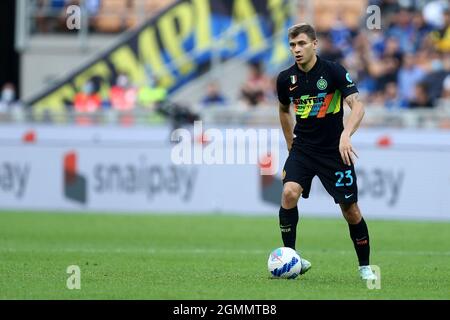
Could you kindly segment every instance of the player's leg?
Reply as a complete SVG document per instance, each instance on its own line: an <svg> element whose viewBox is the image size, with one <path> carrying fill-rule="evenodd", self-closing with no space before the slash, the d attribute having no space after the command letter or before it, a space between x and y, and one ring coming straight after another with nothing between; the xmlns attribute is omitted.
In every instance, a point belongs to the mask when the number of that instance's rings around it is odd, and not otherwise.
<svg viewBox="0 0 450 320"><path fill-rule="evenodd" d="M366 280L375 279L376 277L371 270L369 261L370 257L370 244L369 233L367 225L364 219L361 214L360 210L356 202L354 203L341 203L340 205L342 213L348 224L349 228L350 236L354 244L354 247L358 258L359 266L360 273L362 278Z"/></svg>
<svg viewBox="0 0 450 320"><path fill-rule="evenodd" d="M314 177L314 173L311 169L311 165L307 157L299 152L292 150L284 166L282 180L283 178L283 187L281 203L279 214L279 223L284 246L289 247L295 250L296 240L296 230L299 219L297 204L301 194L305 198L308 198L312 179Z"/></svg>
<svg viewBox="0 0 450 320"><path fill-rule="evenodd" d="M299 219L299 215L297 205L300 195L305 198L308 198L310 190L312 178L314 177L314 173L312 170L307 158L296 152L291 152L285 164L283 172L283 189L280 209L279 212L279 222L281 234L284 246L292 248L295 250L296 244L296 236L297 226ZM300 274L303 274L311 268L311 263L300 255L302 268Z"/></svg>
<svg viewBox="0 0 450 320"><path fill-rule="evenodd" d="M315 162L318 167L317 169L319 178L327 191L341 207L342 213L346 220L349 226L350 236L353 242L358 259L361 276L365 279L372 279L373 274L369 266L370 245L369 244L369 232L365 221L362 216L359 208L357 204L358 198L357 178L355 172L354 165L349 166L344 164L342 160L339 156L332 156L328 157L318 157Z"/></svg>
<svg viewBox="0 0 450 320"><path fill-rule="evenodd" d="M355 250L358 258L359 265L362 266L369 265L370 248L369 239L369 234L367 225L361 214L360 210L357 203L341 203L340 205L343 215L347 222L349 227L350 237L353 241Z"/></svg>
<svg viewBox="0 0 450 320"><path fill-rule="evenodd" d="M282 195L282 204L280 208L279 214L280 228L284 246L292 248L295 250L296 238L296 231L299 218L298 210L297 205L299 198L303 191L303 189L298 183L294 182L286 182L284 185ZM306 273L311 267L311 263L307 260L301 257L301 264L302 266L300 274Z"/></svg>
<svg viewBox="0 0 450 320"><path fill-rule="evenodd" d="M302 192L303 188L298 183L291 181L285 183L283 187L282 198L281 204L279 212L279 224L281 232L283 243L285 247L289 247L295 250L296 236L296 230L299 218L297 203Z"/></svg>

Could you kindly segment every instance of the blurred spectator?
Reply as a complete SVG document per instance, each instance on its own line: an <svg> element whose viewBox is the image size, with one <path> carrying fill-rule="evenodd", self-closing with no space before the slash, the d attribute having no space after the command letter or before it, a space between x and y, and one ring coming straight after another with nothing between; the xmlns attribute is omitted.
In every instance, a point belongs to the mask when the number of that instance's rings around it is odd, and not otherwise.
<svg viewBox="0 0 450 320"><path fill-rule="evenodd" d="M74 98L73 104L74 110L78 113L75 117L76 123L80 125L88 125L94 123L93 119L92 114L100 110L102 103L102 99L98 91L99 87L92 77L83 86L82 91L76 94Z"/></svg>
<svg viewBox="0 0 450 320"><path fill-rule="evenodd" d="M224 95L223 95L217 82L214 81L209 83L206 90L206 94L201 101L201 103L204 107L219 106L224 106L226 103L226 99Z"/></svg>
<svg viewBox="0 0 450 320"><path fill-rule="evenodd" d="M425 71L421 68L415 64L415 58L413 54L406 54L404 57L403 64L399 71L398 78L398 85L400 96L401 101L408 101L414 98L415 89L415 85L423 79L425 75Z"/></svg>
<svg viewBox="0 0 450 320"><path fill-rule="evenodd" d="M384 93L384 106L389 109L393 109L406 108L408 107L408 104L406 100L402 100L399 95L397 83L395 82L390 82L386 84L386 85Z"/></svg>
<svg viewBox="0 0 450 320"><path fill-rule="evenodd" d="M342 51L345 56L352 51L352 45L351 47L352 39L352 33L350 29L346 26L342 18L342 13L339 13L336 20L333 24L333 26L329 31L332 42L334 47L338 48Z"/></svg>
<svg viewBox="0 0 450 320"><path fill-rule="evenodd" d="M400 63L396 58L392 57L385 57L381 62L382 66L380 67L382 68L380 73L376 78L376 90L384 90L385 87L388 82L397 82L397 79L399 68Z"/></svg>
<svg viewBox="0 0 450 320"><path fill-rule="evenodd" d="M429 56L430 62L430 68L429 72L423 81L428 87L428 94L431 100L435 101L434 100L440 97L442 90L443 82L446 77L450 72L450 70L445 70L442 55L436 52L435 52Z"/></svg>
<svg viewBox="0 0 450 320"><path fill-rule="evenodd" d="M401 52L413 52L414 46L415 35L415 31L414 27L412 23L412 17L410 13L407 9L402 8L395 16L393 23L389 28L387 32L388 37L395 38L398 42L399 48Z"/></svg>
<svg viewBox="0 0 450 320"><path fill-rule="evenodd" d="M338 62L342 64L343 55L342 51L338 48L334 46L331 37L327 34L325 34L321 36L319 40L320 44L319 49L319 56L324 59L333 61Z"/></svg>
<svg viewBox="0 0 450 320"><path fill-rule="evenodd" d="M417 83L415 87L415 95L414 99L409 102L409 107L412 108L430 108L434 106L433 102L429 96L427 90L428 90L427 86L423 83Z"/></svg>
<svg viewBox="0 0 450 320"><path fill-rule="evenodd" d="M167 95L168 93L166 88L161 85L159 79L152 79L148 85L141 86L138 91L137 101L139 106L151 110L155 110L159 104L164 103L167 99Z"/></svg>
<svg viewBox="0 0 450 320"><path fill-rule="evenodd" d="M397 78L401 63L402 55L400 50L399 43L396 38L391 37L386 40L386 44L384 50L381 60L376 63L369 63L369 71L370 75L374 78L376 85L376 91L384 90L385 86L388 82L397 82Z"/></svg>
<svg viewBox="0 0 450 320"><path fill-rule="evenodd" d="M446 75L448 76L444 79L443 86L443 88L441 97L446 100L449 100L450 102L450 75Z"/></svg>
<svg viewBox="0 0 450 320"><path fill-rule="evenodd" d="M403 50L397 37L389 36L386 40L384 49L383 53L383 57L387 57L394 58L400 61L402 60L403 53L408 51Z"/></svg>
<svg viewBox="0 0 450 320"><path fill-rule="evenodd" d="M75 95L73 104L76 111L82 113L90 113L98 111L100 108L102 103L102 99L96 87L96 85L92 79L90 79L83 85L83 90Z"/></svg>
<svg viewBox="0 0 450 320"><path fill-rule="evenodd" d="M3 85L1 93L0 102L0 113L5 113L13 111L15 109L21 108L22 106L21 102L16 98L16 91L15 87L13 83L8 82Z"/></svg>
<svg viewBox="0 0 450 320"><path fill-rule="evenodd" d="M358 89L362 98L368 97L369 94L375 91L376 82L369 72L369 65L371 65L370 61L376 61L375 53L371 52L371 47L369 38L366 33L361 32L353 38L353 52L346 56L343 62L344 65L357 83L358 83ZM376 31L372 33L377 33Z"/></svg>
<svg viewBox="0 0 450 320"><path fill-rule="evenodd" d="M250 106L255 106L262 103L266 102L266 94L271 88L270 78L264 73L261 63L251 63L249 66L249 74L245 82L241 87L241 97L246 104Z"/></svg>
<svg viewBox="0 0 450 320"><path fill-rule="evenodd" d="M373 53L376 58L381 58L383 54L385 45L385 37L384 33L380 30L372 30L372 31L366 34L364 33L366 36L369 42L370 42L369 49Z"/></svg>
<svg viewBox="0 0 450 320"><path fill-rule="evenodd" d="M444 22L443 27L438 30L433 32L431 35L432 40L437 50L443 53L450 53L450 8L444 11Z"/></svg>
<svg viewBox="0 0 450 320"><path fill-rule="evenodd" d="M380 10L383 14L383 16L389 17L398 12L399 8L400 8L398 0L370 0L370 4L374 4L380 6Z"/></svg>
<svg viewBox="0 0 450 320"><path fill-rule="evenodd" d="M111 103L111 108L116 111L120 112L119 118L119 122L123 125L130 125L134 123L134 117L132 113L131 113L135 108L137 102L138 92L137 88L130 83L128 76L124 73L119 73L116 79L116 83L110 90L109 96Z"/></svg>
<svg viewBox="0 0 450 320"><path fill-rule="evenodd" d="M383 92L381 91L377 91L379 92L375 92L368 97L368 102L369 102L371 106L378 107L384 107L385 100L385 96Z"/></svg>
<svg viewBox="0 0 450 320"><path fill-rule="evenodd" d="M431 68L430 63L430 56L433 51L429 48L422 48L414 54L415 62L416 65L426 72L430 72Z"/></svg>
<svg viewBox="0 0 450 320"><path fill-rule="evenodd" d="M111 87L109 97L111 102L111 106L114 110L119 111L128 111L132 110L135 106L137 99L137 89L131 85L129 79L127 75L123 73L121 73L117 76L115 85Z"/></svg>
<svg viewBox="0 0 450 320"><path fill-rule="evenodd" d="M433 30L432 26L426 22L421 12L419 11L415 12L412 19L412 23L415 31L415 36L413 40L413 52L416 52L423 47L424 42L426 38Z"/></svg>

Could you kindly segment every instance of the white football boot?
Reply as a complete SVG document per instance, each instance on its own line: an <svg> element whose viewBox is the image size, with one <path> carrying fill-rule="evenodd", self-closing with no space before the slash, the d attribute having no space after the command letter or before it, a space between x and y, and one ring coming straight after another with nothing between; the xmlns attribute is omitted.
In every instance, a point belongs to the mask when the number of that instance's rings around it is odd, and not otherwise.
<svg viewBox="0 0 450 320"><path fill-rule="evenodd" d="M300 275L302 275L306 273L311 267L311 263L307 260L303 258L301 258L301 263L302 267L301 268Z"/></svg>
<svg viewBox="0 0 450 320"><path fill-rule="evenodd" d="M373 272L370 266L366 265L367 266L361 266L359 267L359 271L360 275L363 280L377 280L377 277Z"/></svg>

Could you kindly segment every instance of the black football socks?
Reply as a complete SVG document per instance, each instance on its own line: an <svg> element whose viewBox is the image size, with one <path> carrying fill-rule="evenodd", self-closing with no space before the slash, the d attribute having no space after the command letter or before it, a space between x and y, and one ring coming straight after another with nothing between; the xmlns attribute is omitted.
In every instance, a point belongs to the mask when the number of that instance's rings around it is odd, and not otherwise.
<svg viewBox="0 0 450 320"><path fill-rule="evenodd" d="M363 217L358 224L348 224L349 226L350 236L354 244L354 248L355 248L359 263L360 266L369 265L369 257L370 253L369 236L368 229Z"/></svg>
<svg viewBox="0 0 450 320"><path fill-rule="evenodd" d="M285 209L280 206L279 215L279 224L281 232L283 243L285 247L289 247L295 250L296 236L296 232L297 224L299 219L298 210L297 206L291 209Z"/></svg>

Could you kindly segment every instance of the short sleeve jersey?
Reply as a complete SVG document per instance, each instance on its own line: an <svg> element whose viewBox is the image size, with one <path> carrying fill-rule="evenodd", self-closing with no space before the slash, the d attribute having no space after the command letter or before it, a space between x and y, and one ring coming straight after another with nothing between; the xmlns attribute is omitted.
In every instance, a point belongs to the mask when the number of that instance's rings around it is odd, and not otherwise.
<svg viewBox="0 0 450 320"><path fill-rule="evenodd" d="M349 74L340 64L317 57L317 61L311 70L306 73L299 69L296 64L281 72L277 79L277 92L280 103L284 105L293 104L296 117L294 147L298 146L301 150L322 153L338 152L340 137L343 130L343 100L349 95L358 91Z"/></svg>

